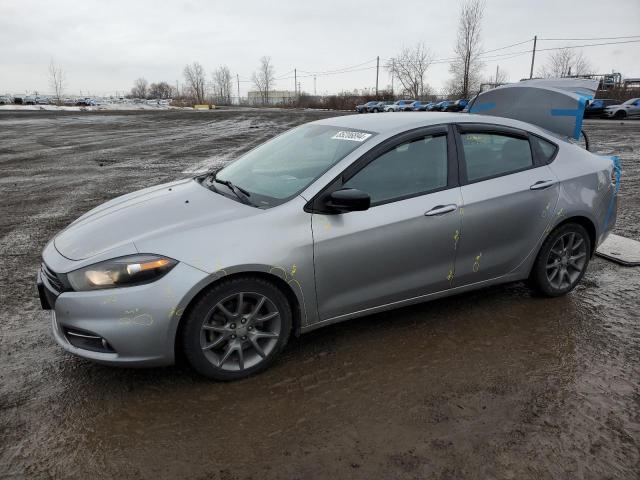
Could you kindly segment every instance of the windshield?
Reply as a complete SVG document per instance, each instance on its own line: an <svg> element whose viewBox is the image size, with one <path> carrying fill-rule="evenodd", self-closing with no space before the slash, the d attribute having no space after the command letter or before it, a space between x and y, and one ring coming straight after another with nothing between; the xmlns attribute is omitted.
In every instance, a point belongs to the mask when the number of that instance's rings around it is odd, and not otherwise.
<svg viewBox="0 0 640 480"><path fill-rule="evenodd" d="M633 104L638 100L640 99L636 98L633 98L624 102L623 105L629 105Z"/></svg>
<svg viewBox="0 0 640 480"><path fill-rule="evenodd" d="M372 137L374 133L325 125L307 124L288 131L252 150L218 172L216 178L223 181L227 181L249 193L251 202L258 207L267 208L281 204L298 194L330 168Z"/></svg>

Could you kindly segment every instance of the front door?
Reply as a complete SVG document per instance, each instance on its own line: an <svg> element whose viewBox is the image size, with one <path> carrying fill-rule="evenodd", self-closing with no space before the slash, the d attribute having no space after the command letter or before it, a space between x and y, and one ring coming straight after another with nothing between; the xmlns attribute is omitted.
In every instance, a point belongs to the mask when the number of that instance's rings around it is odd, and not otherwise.
<svg viewBox="0 0 640 480"><path fill-rule="evenodd" d="M448 137L446 128L441 128L435 133L412 134L391 142L380 153L354 172L345 175L339 182L339 188L355 188L371 195L372 206L369 210L339 214L313 213L312 220L317 297L320 320L325 320L408 299L449 288L455 259L455 249L460 227L460 216L457 209L460 193L457 183L457 167L451 170L455 157L452 151L453 137Z"/></svg>

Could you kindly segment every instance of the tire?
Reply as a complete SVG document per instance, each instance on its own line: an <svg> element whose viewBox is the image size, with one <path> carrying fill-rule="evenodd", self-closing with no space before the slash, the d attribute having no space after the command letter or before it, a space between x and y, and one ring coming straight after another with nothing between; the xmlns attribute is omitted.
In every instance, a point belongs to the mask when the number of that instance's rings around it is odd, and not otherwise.
<svg viewBox="0 0 640 480"><path fill-rule="evenodd" d="M626 118L627 114L624 110L619 110L614 114L614 118L617 119L622 119Z"/></svg>
<svg viewBox="0 0 640 480"><path fill-rule="evenodd" d="M583 277L588 266L591 254L591 240L585 228L575 223L568 223L557 228L548 235L541 248L536 259L529 278L530 284L537 292L549 297L555 297L563 295L573 290Z"/></svg>
<svg viewBox="0 0 640 480"><path fill-rule="evenodd" d="M181 336L183 352L190 365L200 374L213 380L228 381L244 378L264 370L273 363L288 341L292 323L291 307L283 292L271 282L256 277L239 277L216 284L201 297L190 310L181 329Z"/></svg>
<svg viewBox="0 0 640 480"><path fill-rule="evenodd" d="M380 111L376 108L375 107L372 111L372 113L377 113Z"/></svg>

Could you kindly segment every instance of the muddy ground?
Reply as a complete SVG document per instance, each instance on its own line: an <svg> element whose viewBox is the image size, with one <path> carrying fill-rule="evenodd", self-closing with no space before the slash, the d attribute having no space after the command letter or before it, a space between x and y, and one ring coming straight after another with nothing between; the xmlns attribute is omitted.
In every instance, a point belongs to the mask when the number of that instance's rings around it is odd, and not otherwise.
<svg viewBox="0 0 640 480"><path fill-rule="evenodd" d="M270 111L220 111L212 112L92 113L0 112L0 478L193 478L210 479L263 478L525 479L638 479L640 468L640 268L623 268L596 257L580 287L568 296L551 300L534 297L522 284L497 287L331 326L293 341L275 366L259 376L231 384L214 383L201 379L184 366L147 370L105 368L62 352L49 333L49 314L40 310L34 283L40 252L49 237L85 211L117 195L226 161L257 143L296 124L335 114L324 112ZM596 121L585 125L595 147L603 153L621 155L624 167L618 232L640 241L640 122L619 123Z"/></svg>

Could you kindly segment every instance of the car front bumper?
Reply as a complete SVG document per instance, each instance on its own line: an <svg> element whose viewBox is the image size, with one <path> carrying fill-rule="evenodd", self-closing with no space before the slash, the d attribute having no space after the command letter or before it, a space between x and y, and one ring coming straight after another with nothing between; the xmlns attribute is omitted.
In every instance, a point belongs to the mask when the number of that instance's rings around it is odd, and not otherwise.
<svg viewBox="0 0 640 480"><path fill-rule="evenodd" d="M179 321L189 301L207 276L204 272L179 262L174 269L156 282L138 286L81 292L64 292L57 294L46 279L39 275L38 288L44 309L48 301L52 311L51 321L53 337L60 346L71 353L104 364L136 367L169 365L174 363L175 338Z"/></svg>

